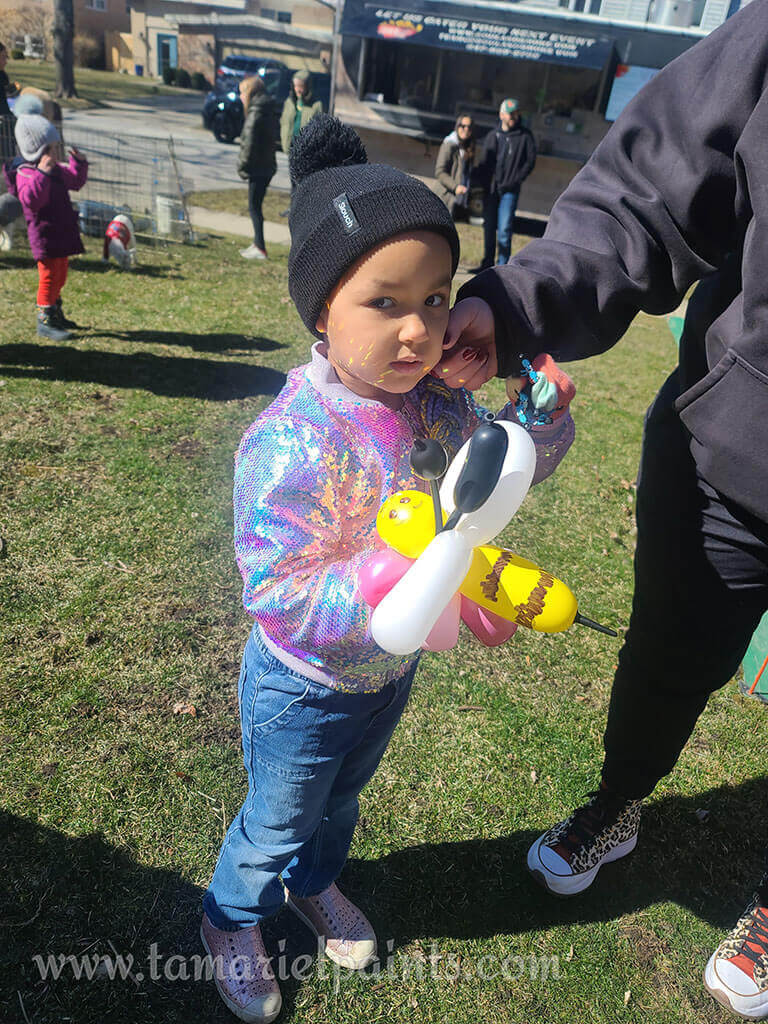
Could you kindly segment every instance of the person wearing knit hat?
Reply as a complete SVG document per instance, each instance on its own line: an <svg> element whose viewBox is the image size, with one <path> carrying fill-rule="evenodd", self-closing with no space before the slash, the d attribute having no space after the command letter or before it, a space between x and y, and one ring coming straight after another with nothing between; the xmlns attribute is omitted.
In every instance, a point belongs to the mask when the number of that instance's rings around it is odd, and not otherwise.
<svg viewBox="0 0 768 1024"><path fill-rule="evenodd" d="M235 461L234 513L236 558L244 581L243 604L255 621L244 655L238 688L249 793L229 829L205 897L201 936L206 951L222 964L214 979L223 1001L242 1021L269 1022L280 1012L281 996L259 925L286 905L317 935L330 959L349 970L362 969L376 957L377 939L368 919L336 887L356 826L359 793L375 771L406 704L421 652L398 657L379 648L370 634L371 610L357 586L358 571L378 548L376 517L383 502L398 490L426 490L410 469L409 453L415 439L437 439L451 458L482 420L467 391L450 389L429 372L441 357L460 243L450 214L440 198L419 180L384 164L370 164L358 134L334 118L320 114L299 134L290 151L290 170L294 188L290 216L289 291L313 343L310 362L290 372L283 390L244 434ZM546 451L547 469L559 460ZM542 383L542 401L553 397ZM510 403L501 415L515 416Z"/></svg>
<svg viewBox="0 0 768 1024"><path fill-rule="evenodd" d="M37 334L50 340L63 341L70 337L68 329L78 325L64 316L61 298L61 292L68 274L68 257L84 251L80 237L77 216L69 197L69 190L80 190L87 178L88 163L84 156L75 149L71 150L68 164L58 163L53 152L61 140L58 131L45 117L36 113L26 113L17 118L15 136L23 162L14 161L3 168L9 193L19 199L27 224L30 246L38 267L39 283L37 299Z"/></svg>
<svg viewBox="0 0 768 1024"><path fill-rule="evenodd" d="M55 126L39 113L28 113L19 117L16 122L14 132L19 151L26 162L36 164L49 147L53 146L60 141L60 136Z"/></svg>
<svg viewBox="0 0 768 1024"><path fill-rule="evenodd" d="M322 101L314 99L312 92L312 81L311 74L305 70L298 70L293 76L290 89L283 106L280 122L280 138L283 151L288 156L293 141L298 135L310 122L314 118L323 112ZM280 217L289 215L290 207L280 212Z"/></svg>

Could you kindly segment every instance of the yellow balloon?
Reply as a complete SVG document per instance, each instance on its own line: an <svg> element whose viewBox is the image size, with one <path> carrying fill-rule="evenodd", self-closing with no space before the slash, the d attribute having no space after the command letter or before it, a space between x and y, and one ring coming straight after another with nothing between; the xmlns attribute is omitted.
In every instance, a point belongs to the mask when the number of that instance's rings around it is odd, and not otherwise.
<svg viewBox="0 0 768 1024"><path fill-rule="evenodd" d="M556 633L570 628L577 613L577 600L567 585L530 561L494 545L485 545L474 549L471 566L460 588L460 592L481 606L508 620L541 632ZM430 495L416 490L398 491L384 502L377 516L377 530L382 540L391 548L408 558L417 559L435 535L434 507Z"/></svg>
<svg viewBox="0 0 768 1024"><path fill-rule="evenodd" d="M474 549L472 565L460 588L460 592L484 608L510 621L546 633L554 633L566 630L573 624L578 608L576 598L567 585L533 563L493 544Z"/></svg>
<svg viewBox="0 0 768 1024"><path fill-rule="evenodd" d="M433 502L430 495L416 490L405 490L394 494L384 502L377 516L377 530L382 540L391 548L404 556L415 559L421 554L435 535L435 518ZM444 523L446 518L443 514Z"/></svg>

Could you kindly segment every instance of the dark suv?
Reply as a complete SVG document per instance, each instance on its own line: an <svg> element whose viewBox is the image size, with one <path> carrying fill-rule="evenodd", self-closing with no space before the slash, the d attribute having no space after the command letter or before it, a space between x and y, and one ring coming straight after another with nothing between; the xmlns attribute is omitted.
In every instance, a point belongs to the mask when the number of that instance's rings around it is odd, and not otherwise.
<svg viewBox="0 0 768 1024"><path fill-rule="evenodd" d="M264 78L268 86L272 80L280 78L284 73L289 71L287 65L280 61L272 58L261 58L245 55L233 54L223 59L217 70L215 85L223 84L227 81L236 82L247 76L259 74Z"/></svg>
<svg viewBox="0 0 768 1024"><path fill-rule="evenodd" d="M217 71L215 87L205 98L202 114L204 127L212 132L219 142L231 143L239 136L244 120L244 113L239 94L239 83L246 74L261 74L264 79L267 92L276 103L279 113L289 93L292 79L295 72L279 61L268 59L264 60L248 57L234 56L225 60ZM313 100L321 100L324 110L328 111L330 94L330 75L312 72L312 88ZM248 70L229 69L233 61L250 61ZM219 75L223 68L228 68L227 75Z"/></svg>

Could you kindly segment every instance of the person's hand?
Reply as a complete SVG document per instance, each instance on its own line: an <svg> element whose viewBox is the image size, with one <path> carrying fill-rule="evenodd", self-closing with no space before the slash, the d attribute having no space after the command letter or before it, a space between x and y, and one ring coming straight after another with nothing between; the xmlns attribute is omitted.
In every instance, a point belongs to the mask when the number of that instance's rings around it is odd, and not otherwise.
<svg viewBox="0 0 768 1024"><path fill-rule="evenodd" d="M70 157L72 157L76 160L83 160L84 156L78 148L74 147L70 147L69 152Z"/></svg>
<svg viewBox="0 0 768 1024"><path fill-rule="evenodd" d="M471 297L458 302L451 311L443 344L444 352L440 361L432 371L433 375L442 380L450 387L475 390L497 374L494 320L490 306L482 299Z"/></svg>
<svg viewBox="0 0 768 1024"><path fill-rule="evenodd" d="M55 158L51 152L45 152L38 162L38 166L40 170L47 174L51 174L57 165Z"/></svg>
<svg viewBox="0 0 768 1024"><path fill-rule="evenodd" d="M466 186L462 185L458 185L455 189L455 195L459 196L464 194L468 191Z"/></svg>
<svg viewBox="0 0 768 1024"><path fill-rule="evenodd" d="M514 406L520 398L520 394L528 382L527 377L513 377L506 378L505 383L506 392L509 400Z"/></svg>

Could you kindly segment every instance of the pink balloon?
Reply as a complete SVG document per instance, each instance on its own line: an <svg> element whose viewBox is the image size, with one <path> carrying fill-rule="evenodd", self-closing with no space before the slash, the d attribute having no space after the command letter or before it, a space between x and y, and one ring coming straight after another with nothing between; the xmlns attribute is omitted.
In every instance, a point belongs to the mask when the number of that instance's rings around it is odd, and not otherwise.
<svg viewBox="0 0 768 1024"><path fill-rule="evenodd" d="M462 596L457 593L453 597L436 622L422 646L423 650L436 651L448 650L454 647L458 641Z"/></svg>
<svg viewBox="0 0 768 1024"><path fill-rule="evenodd" d="M492 647L500 645L510 639L517 630L517 624L505 619L497 614L483 608L475 602L462 595L461 600L461 619L479 641L486 646Z"/></svg>
<svg viewBox="0 0 768 1024"><path fill-rule="evenodd" d="M413 561L390 548L386 548L376 552L366 560L358 572L358 587L363 598L374 609L382 599L403 576Z"/></svg>

